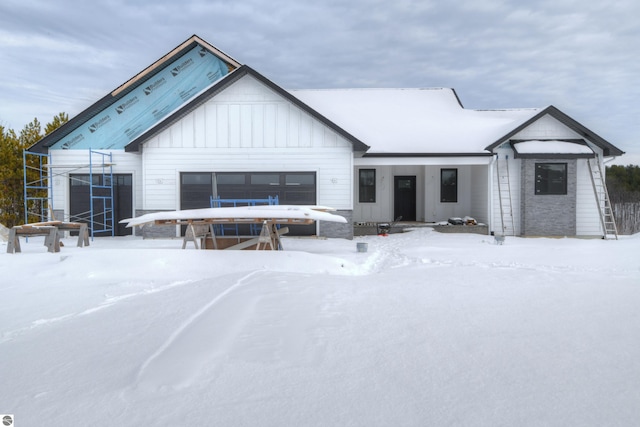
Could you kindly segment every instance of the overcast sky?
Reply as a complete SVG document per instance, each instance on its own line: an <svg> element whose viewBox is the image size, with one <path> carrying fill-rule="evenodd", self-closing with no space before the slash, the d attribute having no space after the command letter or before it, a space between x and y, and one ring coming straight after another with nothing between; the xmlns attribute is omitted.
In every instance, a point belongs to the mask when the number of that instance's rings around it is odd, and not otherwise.
<svg viewBox="0 0 640 427"><path fill-rule="evenodd" d="M0 5L0 124L18 131L36 116L45 125L60 111L74 116L195 33L242 63L248 65L286 89L350 87L453 87L466 108L487 109L555 106L628 153L640 155L640 2L632 0L602 2L579 0L421 0L320 0L313 2L294 0L151 0L111 0L107 1L65 0L1 0Z"/></svg>

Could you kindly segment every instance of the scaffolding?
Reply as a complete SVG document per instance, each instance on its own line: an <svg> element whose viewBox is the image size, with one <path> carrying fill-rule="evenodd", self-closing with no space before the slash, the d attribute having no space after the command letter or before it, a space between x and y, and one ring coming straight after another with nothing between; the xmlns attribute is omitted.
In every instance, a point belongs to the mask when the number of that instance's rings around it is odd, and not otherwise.
<svg viewBox="0 0 640 427"><path fill-rule="evenodd" d="M219 197L210 196L210 207L213 208L247 206L272 205L279 205L279 199L277 195L275 196L269 196L265 199L223 199ZM225 236L225 232L229 232L238 237L240 231L237 223L234 224L216 224L214 230L217 235ZM259 235L262 229L262 224L249 224L249 235L254 236Z"/></svg>
<svg viewBox="0 0 640 427"><path fill-rule="evenodd" d="M91 239L98 233L115 236L113 174L113 158L112 153L105 153L89 149L89 164L63 165L52 165L50 154L33 153L25 150L23 154L24 186L24 219L25 223L48 221L67 221L71 219L69 214L66 218L55 218L52 183L55 177L62 176L66 179L78 181L89 187L89 210L74 215L74 221L89 223ZM88 180L73 178L69 176L72 171L82 171L88 169ZM65 169L57 174L54 169Z"/></svg>
<svg viewBox="0 0 640 427"><path fill-rule="evenodd" d="M51 162L50 154L33 153L23 150L23 172L24 216L24 220L25 224L32 222L41 222L49 220L56 220L53 218L52 189L52 183L47 169Z"/></svg>
<svg viewBox="0 0 640 427"><path fill-rule="evenodd" d="M114 217L114 204L112 158L112 153L104 153L92 150L88 150L90 154L89 161L90 201L91 235L92 239L96 233L106 233L115 236ZM98 164L94 163L94 158L99 159ZM102 207L101 211L96 210Z"/></svg>

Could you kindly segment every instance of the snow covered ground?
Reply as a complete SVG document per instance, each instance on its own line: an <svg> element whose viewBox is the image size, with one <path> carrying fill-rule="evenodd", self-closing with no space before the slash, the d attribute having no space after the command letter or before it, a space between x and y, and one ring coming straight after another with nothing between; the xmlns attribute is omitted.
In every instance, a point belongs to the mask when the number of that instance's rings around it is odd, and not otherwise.
<svg viewBox="0 0 640 427"><path fill-rule="evenodd" d="M181 241L128 238L98 238L87 248L75 248L75 238L65 239L61 253L49 254L38 237L22 243L23 254L6 254L6 243L0 245L0 413L15 414L15 426L428 426L568 426L637 425L640 418L640 235L622 237L619 241L508 238L502 247L487 236L440 234L427 228L406 233L358 238L352 241L284 238L285 252L180 250ZM358 241L369 244L366 254L355 251Z"/></svg>

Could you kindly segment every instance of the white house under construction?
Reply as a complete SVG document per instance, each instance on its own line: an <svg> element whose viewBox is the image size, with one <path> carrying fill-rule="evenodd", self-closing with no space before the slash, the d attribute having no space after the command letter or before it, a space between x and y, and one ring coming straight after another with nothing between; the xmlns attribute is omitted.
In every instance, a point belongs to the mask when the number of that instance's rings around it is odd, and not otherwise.
<svg viewBox="0 0 640 427"><path fill-rule="evenodd" d="M211 206L212 197L228 200L251 200L277 196L280 204L317 205L329 206L348 219L348 224L321 222L291 232L351 238L355 224L390 221L401 216L403 221L432 222L468 216L486 225L488 233L528 236L607 236L615 233L602 173L603 162L624 152L553 106L529 109L473 110L464 108L453 89L382 89L286 90L248 66L242 64L195 35L31 147L27 155L46 157L47 202L56 219L90 221L94 230L119 235L132 232L117 221L146 213ZM148 229L140 231L146 235L178 235L180 228Z"/></svg>

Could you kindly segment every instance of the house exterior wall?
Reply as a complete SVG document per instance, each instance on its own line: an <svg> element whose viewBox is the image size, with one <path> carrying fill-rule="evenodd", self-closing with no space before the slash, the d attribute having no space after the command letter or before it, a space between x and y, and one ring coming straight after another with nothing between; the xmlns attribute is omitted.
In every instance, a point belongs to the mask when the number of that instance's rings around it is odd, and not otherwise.
<svg viewBox="0 0 640 427"><path fill-rule="evenodd" d="M426 190L425 201L425 221L430 222L445 221L451 217L475 216L472 212L472 178L472 166L451 165L444 164L442 165L425 167ZM449 202L445 203L441 202L440 194L441 182L441 169L458 169L458 187L457 202Z"/></svg>
<svg viewBox="0 0 640 427"><path fill-rule="evenodd" d="M577 161L573 159L561 159L557 160L545 159L522 159L521 211L522 236L576 236L577 188ZM536 177L535 165L540 162L549 163L567 163L567 195L535 195L535 188Z"/></svg>
<svg viewBox="0 0 640 427"><path fill-rule="evenodd" d="M393 166L363 166L354 168L354 186L353 190L354 198L354 222L380 222L389 221L393 214L393 201L392 197L393 191ZM359 197L359 169L375 169L375 202L369 202L361 203Z"/></svg>
<svg viewBox="0 0 640 427"><path fill-rule="evenodd" d="M545 115L516 134L511 138L515 140L532 139L575 139L582 138L582 136L569 128L556 119L549 115Z"/></svg>
<svg viewBox="0 0 640 427"><path fill-rule="evenodd" d="M489 224L489 202L490 198L489 183L488 179L489 175L489 167L485 166L471 166L470 187L471 191L470 210L469 215L476 219L478 223Z"/></svg>
<svg viewBox="0 0 640 427"><path fill-rule="evenodd" d="M507 161L509 165L509 179L514 217L515 235L524 235L602 236L599 213L586 159L516 159L510 145L507 143L495 150L501 162ZM535 162L556 162L567 163L571 165L568 172L568 196L532 196L535 188ZM516 140L533 139L582 139L583 137L549 115L541 118L511 138ZM500 205L497 166L494 161L491 172L491 184L492 192L491 203L492 233L501 229ZM587 143L601 159L603 151L587 140ZM500 184L507 182L504 175ZM540 202L540 197L549 199Z"/></svg>
<svg viewBox="0 0 640 427"><path fill-rule="evenodd" d="M142 147L143 168L141 185L143 190L141 208L144 212L180 209L180 172L316 172L317 204L334 207L351 218L353 207L353 156L351 143L249 75L241 79L156 136L145 142Z"/></svg>
<svg viewBox="0 0 640 427"><path fill-rule="evenodd" d="M589 159L577 159L577 170L576 221L576 235L584 237L600 237L604 235L604 231L601 224L599 206L592 183L588 163ZM602 161L602 151L598 148L590 144L592 149L598 154L598 160L603 171L605 170Z"/></svg>
<svg viewBox="0 0 640 427"><path fill-rule="evenodd" d="M354 198L354 222L388 222L394 220L394 176L416 176L416 218L419 222L424 220L424 168L420 166L410 165L389 165L387 166L363 166L354 168L354 186L353 190ZM361 203L359 200L359 169L374 169L376 172L376 197L375 202L369 202Z"/></svg>

